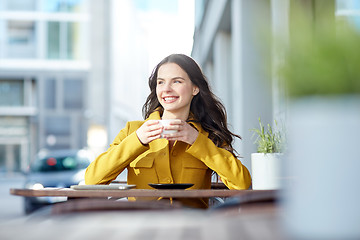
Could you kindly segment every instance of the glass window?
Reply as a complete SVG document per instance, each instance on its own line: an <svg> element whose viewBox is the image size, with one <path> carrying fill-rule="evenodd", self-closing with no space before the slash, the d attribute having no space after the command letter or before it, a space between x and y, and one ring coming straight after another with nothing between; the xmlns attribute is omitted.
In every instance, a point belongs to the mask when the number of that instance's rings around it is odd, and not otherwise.
<svg viewBox="0 0 360 240"><path fill-rule="evenodd" d="M36 10L36 4L37 0L1 0L6 2L5 7L6 10L23 11L32 11Z"/></svg>
<svg viewBox="0 0 360 240"><path fill-rule="evenodd" d="M6 172L19 171L20 171L21 154L21 148L19 144L11 144L3 145L5 144L0 144L0 173Z"/></svg>
<svg viewBox="0 0 360 240"><path fill-rule="evenodd" d="M71 122L70 118L66 116L49 116L45 118L45 135L64 136L70 136Z"/></svg>
<svg viewBox="0 0 360 240"><path fill-rule="evenodd" d="M47 40L48 44L48 50L47 54L49 59L78 59L83 58L80 53L85 45L80 43L86 39L81 36L82 28L84 25L78 23L66 22L48 22L47 26L48 32Z"/></svg>
<svg viewBox="0 0 360 240"><path fill-rule="evenodd" d="M78 79L65 79L64 82L64 108L67 109L81 109L83 106L83 92L84 90L83 81Z"/></svg>
<svg viewBox="0 0 360 240"><path fill-rule="evenodd" d="M55 79L47 79L45 82L45 90L44 94L45 98L45 108L48 109L54 109L56 106L56 83Z"/></svg>
<svg viewBox="0 0 360 240"><path fill-rule="evenodd" d="M1 80L0 78L0 106L23 106L24 104L24 82L21 80Z"/></svg>
<svg viewBox="0 0 360 240"><path fill-rule="evenodd" d="M48 22L47 27L48 25L47 32L48 30L47 43L48 48L47 55L48 53L48 58L53 59L59 59L60 57L60 23L58 22Z"/></svg>
<svg viewBox="0 0 360 240"><path fill-rule="evenodd" d="M36 33L35 35L36 30L36 26L35 22L31 21L7 21L7 31L8 35L7 42L7 54L9 58L30 58L35 57L36 51Z"/></svg>
<svg viewBox="0 0 360 240"><path fill-rule="evenodd" d="M86 4L86 0L53 0L51 1L46 1L45 4L45 11L52 12L84 12L85 6Z"/></svg>
<svg viewBox="0 0 360 240"><path fill-rule="evenodd" d="M68 23L67 26L66 30L67 30L66 49L67 55L67 59L74 59L79 58L75 56L75 51L78 46L78 39L79 33L75 32L78 31L79 31L79 24L75 23Z"/></svg>

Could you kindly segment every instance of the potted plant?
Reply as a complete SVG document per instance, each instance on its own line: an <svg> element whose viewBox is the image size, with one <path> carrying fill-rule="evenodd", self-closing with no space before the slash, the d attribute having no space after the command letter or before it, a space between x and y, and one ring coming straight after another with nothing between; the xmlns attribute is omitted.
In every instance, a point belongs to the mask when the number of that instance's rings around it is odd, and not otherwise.
<svg viewBox="0 0 360 240"><path fill-rule="evenodd" d="M288 154L287 158L289 163L285 167L286 174L294 178L291 184L285 186L284 197L285 208L287 213L284 222L288 230L293 237L301 239L360 239L360 228L351 223L360 221L360 210L359 203L360 189L359 185L360 181L360 161L358 152L360 131L360 31L345 24L333 26L328 20L328 26L322 25L315 28L311 25L297 26L289 43L289 47L284 64L280 72L287 88L289 102L287 134Z"/></svg>
<svg viewBox="0 0 360 240"><path fill-rule="evenodd" d="M284 137L281 131L278 128L276 120L275 123L276 127L274 130L268 123L266 131L259 117L259 129L251 129L257 137L254 143L257 144L257 153L252 153L251 156L252 187L255 190L279 189L281 184L280 180L281 170L281 165L282 153L284 141Z"/></svg>

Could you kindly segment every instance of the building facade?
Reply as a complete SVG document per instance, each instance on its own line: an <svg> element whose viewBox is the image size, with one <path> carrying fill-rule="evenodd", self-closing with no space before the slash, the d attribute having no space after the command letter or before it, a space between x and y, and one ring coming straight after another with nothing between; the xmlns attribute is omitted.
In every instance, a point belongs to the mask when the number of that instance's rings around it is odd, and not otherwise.
<svg viewBox="0 0 360 240"><path fill-rule="evenodd" d="M127 121L141 118L141 107L148 93L147 81L148 69L147 37L137 18L133 2L129 0L51 0L1 0L0 5L0 172L13 172L25 170L36 153L41 150L69 149L88 148L96 155L104 151Z"/></svg>
<svg viewBox="0 0 360 240"><path fill-rule="evenodd" d="M270 42L261 40L259 36L261 27L270 29L270 1L246 1L230 0L208 1L196 1L195 13L196 17L193 52L192 56L199 62L208 78L212 88L222 101L226 107L231 130L242 136L242 140L235 140L235 147L239 154L243 157L242 161L250 170L250 154L255 148L253 143L255 139L251 139L252 134L249 129L256 128L260 116L263 122L271 122L273 111L271 83L267 81L266 65L270 57Z"/></svg>
<svg viewBox="0 0 360 240"><path fill-rule="evenodd" d="M81 148L86 146L86 139L88 124L88 119L86 115L88 106L88 94L91 60L89 54L89 28L91 8L90 2L85 0L68 1L64 0L47 1L37 0L16 1L4 0L0 2L0 167L2 172L8 172L24 170L33 156L39 149Z"/></svg>
<svg viewBox="0 0 360 240"><path fill-rule="evenodd" d="M243 139L234 143L240 155L244 157L242 161L249 169L251 165L250 158L251 153L256 152L256 147L250 130L258 127L259 116L264 124L273 124L275 119L281 124L286 124L287 104L285 100L285 92L283 83L274 70L284 59L284 47L291 42L291 31L296 31L296 24L290 20L296 3L302 5L307 11L311 20L316 25L320 15L327 14L329 19L340 20L346 19L359 25L359 1L345 0L330 1L326 0L301 0L297 1L283 0L197 0L195 13L196 17L194 40L192 55L201 65L215 92L222 100L227 109L229 122L234 132L241 135Z"/></svg>

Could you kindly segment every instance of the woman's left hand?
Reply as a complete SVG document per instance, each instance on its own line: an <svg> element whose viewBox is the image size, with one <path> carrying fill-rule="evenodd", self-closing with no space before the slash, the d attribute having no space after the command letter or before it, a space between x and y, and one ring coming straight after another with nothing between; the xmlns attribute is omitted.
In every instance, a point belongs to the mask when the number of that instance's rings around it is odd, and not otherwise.
<svg viewBox="0 0 360 240"><path fill-rule="evenodd" d="M165 130L178 130L176 131L178 132L169 134L163 135L163 138L165 138L170 141L179 140L177 141L182 141L191 145L194 143L197 138L199 133L196 129L186 122L182 120L178 119L175 119L169 123L171 124L167 126L166 125Z"/></svg>

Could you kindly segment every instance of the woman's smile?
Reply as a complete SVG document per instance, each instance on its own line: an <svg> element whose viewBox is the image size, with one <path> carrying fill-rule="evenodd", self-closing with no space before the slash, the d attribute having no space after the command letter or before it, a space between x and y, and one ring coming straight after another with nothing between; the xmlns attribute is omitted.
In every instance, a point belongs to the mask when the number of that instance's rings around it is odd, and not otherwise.
<svg viewBox="0 0 360 240"><path fill-rule="evenodd" d="M163 101L166 103L171 103L175 102L178 98L179 97L173 96L166 96L168 97L163 97Z"/></svg>
<svg viewBox="0 0 360 240"><path fill-rule="evenodd" d="M192 82L186 72L178 65L174 63L168 63L163 65L159 68L157 80L156 91L157 96L158 100L164 109L165 115L167 114L166 112L170 113L174 116L188 116L192 99L194 95L198 94L197 88Z"/></svg>

